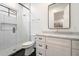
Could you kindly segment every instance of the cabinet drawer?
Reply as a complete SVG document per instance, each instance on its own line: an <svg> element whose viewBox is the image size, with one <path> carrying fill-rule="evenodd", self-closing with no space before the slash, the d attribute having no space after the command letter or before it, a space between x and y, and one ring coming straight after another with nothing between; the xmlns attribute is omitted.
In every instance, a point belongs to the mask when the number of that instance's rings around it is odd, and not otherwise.
<svg viewBox="0 0 79 59"><path fill-rule="evenodd" d="M61 45L69 47L71 47L71 40L62 39L58 38L54 38L46 37L46 42L47 44L51 43L54 44Z"/></svg>
<svg viewBox="0 0 79 59"><path fill-rule="evenodd" d="M79 56L79 50L75 49L72 49L72 56Z"/></svg>
<svg viewBox="0 0 79 59"><path fill-rule="evenodd" d="M44 43L37 41L36 44L37 49L38 48L45 49L45 45L46 47L45 43Z"/></svg>
<svg viewBox="0 0 79 59"><path fill-rule="evenodd" d="M36 42L37 41L45 42L45 37L41 36L36 36L35 40L36 38Z"/></svg>
<svg viewBox="0 0 79 59"><path fill-rule="evenodd" d="M79 41L72 41L72 48L77 49L79 49Z"/></svg>
<svg viewBox="0 0 79 59"><path fill-rule="evenodd" d="M36 55L39 56L45 56L45 49L36 48Z"/></svg>

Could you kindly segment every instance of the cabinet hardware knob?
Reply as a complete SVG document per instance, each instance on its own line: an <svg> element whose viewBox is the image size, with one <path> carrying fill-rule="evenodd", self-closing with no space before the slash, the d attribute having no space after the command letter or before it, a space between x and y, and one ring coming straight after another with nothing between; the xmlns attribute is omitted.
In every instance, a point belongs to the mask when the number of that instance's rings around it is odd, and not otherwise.
<svg viewBox="0 0 79 59"><path fill-rule="evenodd" d="M42 40L42 38L38 38L41 40Z"/></svg>

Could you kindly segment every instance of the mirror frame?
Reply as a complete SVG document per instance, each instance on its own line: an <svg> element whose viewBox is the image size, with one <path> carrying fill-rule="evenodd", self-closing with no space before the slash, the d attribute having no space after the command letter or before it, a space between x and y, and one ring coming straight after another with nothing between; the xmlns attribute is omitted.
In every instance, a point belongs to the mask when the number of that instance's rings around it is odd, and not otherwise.
<svg viewBox="0 0 79 59"><path fill-rule="evenodd" d="M50 28L49 25L49 7L58 3L53 3L49 5L48 6L48 29L70 29L71 27L71 3L69 3L69 27L67 28Z"/></svg>

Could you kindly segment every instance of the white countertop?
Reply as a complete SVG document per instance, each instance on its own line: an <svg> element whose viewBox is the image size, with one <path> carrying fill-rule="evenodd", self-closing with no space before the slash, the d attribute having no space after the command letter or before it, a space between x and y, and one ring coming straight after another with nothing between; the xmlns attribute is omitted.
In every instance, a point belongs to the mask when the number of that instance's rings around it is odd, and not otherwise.
<svg viewBox="0 0 79 59"><path fill-rule="evenodd" d="M67 33L69 34L65 33L66 34L62 33L36 33L38 34L34 34L32 35L43 36L50 37L59 38L63 38L68 39L77 40L75 39L79 40L79 34L75 34L69 33L71 34Z"/></svg>

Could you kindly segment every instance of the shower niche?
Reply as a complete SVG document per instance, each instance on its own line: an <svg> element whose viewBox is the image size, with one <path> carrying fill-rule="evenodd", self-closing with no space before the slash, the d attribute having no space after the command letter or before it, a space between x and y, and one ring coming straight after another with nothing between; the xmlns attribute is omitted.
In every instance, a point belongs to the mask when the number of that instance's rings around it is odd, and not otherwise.
<svg viewBox="0 0 79 59"><path fill-rule="evenodd" d="M68 3L55 3L48 6L48 28L51 29L66 29L70 28L70 4Z"/></svg>

